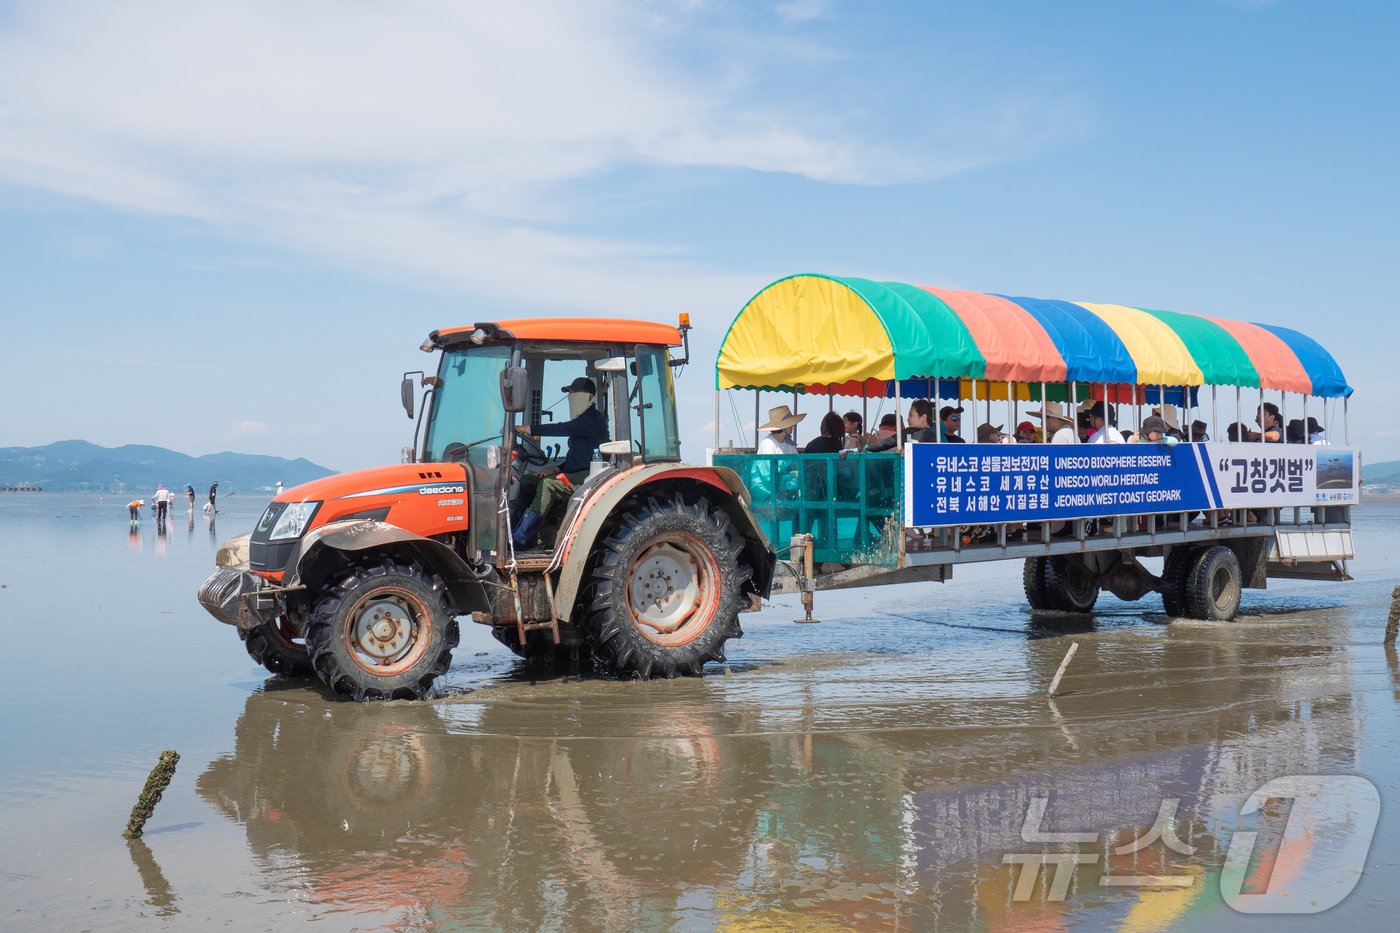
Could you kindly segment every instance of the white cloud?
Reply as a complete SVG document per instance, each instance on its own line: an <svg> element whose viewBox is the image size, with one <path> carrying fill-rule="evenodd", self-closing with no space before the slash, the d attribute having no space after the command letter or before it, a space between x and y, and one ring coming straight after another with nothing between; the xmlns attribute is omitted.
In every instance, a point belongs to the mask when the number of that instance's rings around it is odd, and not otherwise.
<svg viewBox="0 0 1400 933"><path fill-rule="evenodd" d="M239 420L230 426L229 433L234 435L241 436L263 434L267 433L270 429L268 425L262 422L254 420Z"/></svg>
<svg viewBox="0 0 1400 933"><path fill-rule="evenodd" d="M827 15L831 5L830 0L788 0L777 5L775 9L780 18L792 22L802 22L821 18Z"/></svg>
<svg viewBox="0 0 1400 933"><path fill-rule="evenodd" d="M605 0L463 4L450 0L193 3L167 0L106 4L47 0L12 6L0 30L0 180L132 209L195 219L250 240L522 300L567 301L579 308L652 308L684 272L691 293L732 299L737 281L698 271L678 243L622 241L600 237L572 186L635 167L787 173L822 182L873 184L933 179L1020 154L1077 124L1061 103L1036 96L918 101L925 125L956 125L940 143L871 132L892 105L878 95L813 122L810 107L792 105L809 92L798 71L815 57L811 46L759 45L748 35L730 42L703 27L704 7L656 9ZM777 8L790 21L823 14L820 0L795 0Z"/></svg>

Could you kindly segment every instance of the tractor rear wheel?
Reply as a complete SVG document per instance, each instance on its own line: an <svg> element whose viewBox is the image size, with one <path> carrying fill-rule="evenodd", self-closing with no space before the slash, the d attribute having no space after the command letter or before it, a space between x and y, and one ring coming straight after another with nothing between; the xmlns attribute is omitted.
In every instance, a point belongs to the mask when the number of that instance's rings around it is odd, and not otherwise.
<svg viewBox="0 0 1400 933"><path fill-rule="evenodd" d="M279 615L276 619L265 622L248 631L239 630L238 634L249 656L272 674L292 678L305 678L313 675L309 652L304 642L296 640L297 636L286 619Z"/></svg>
<svg viewBox="0 0 1400 933"><path fill-rule="evenodd" d="M326 588L315 601L308 622L306 639L315 673L336 693L350 696L359 701L375 699L421 699L440 675L446 672L459 639L458 625L450 610L444 581L417 567L387 562L376 565L347 567L338 582Z"/></svg>
<svg viewBox="0 0 1400 933"><path fill-rule="evenodd" d="M722 511L712 509L705 498L690 499L678 494L665 505L654 498L622 505L617 523L594 556L583 618L585 635L599 663L613 674L643 678L699 675L707 660L724 661L723 645L730 637L742 637L737 615L743 603L742 591L752 572L737 560L743 545Z"/></svg>

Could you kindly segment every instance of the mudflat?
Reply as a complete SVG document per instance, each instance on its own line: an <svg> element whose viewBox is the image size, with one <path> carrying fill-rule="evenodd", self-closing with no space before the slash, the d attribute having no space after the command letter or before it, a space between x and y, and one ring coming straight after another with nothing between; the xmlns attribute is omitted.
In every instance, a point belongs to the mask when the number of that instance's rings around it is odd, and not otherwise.
<svg viewBox="0 0 1400 933"><path fill-rule="evenodd" d="M1392 881L1400 840L1390 803L1400 783L1400 658L1380 645L1392 588L1400 579L1392 541L1400 500L1369 501L1358 509L1354 583L1285 582L1246 593L1242 619L1226 624L1167 622L1156 596L1128 604L1104 594L1093 617L1033 617L1023 604L1018 563L960 568L954 582L817 594L820 626L794 626L795 600L743 617L746 636L705 677L640 683L529 669L469 622L441 696L428 702L357 705L332 699L316 683L273 678L247 658L233 630L212 620L193 599L220 540L249 529L265 501L222 496L217 517L177 510L163 534L149 517L130 529L123 497L38 494L0 498L0 621L11 642L0 771L6 844L0 848L0 927L19 930L282 929L314 919L317 929L1019 929L1034 927L1213 929L1245 918L1225 903L1223 870L1234 834L1281 835L1287 813L1240 814L1243 801L1268 782L1290 775L1361 775L1379 790L1382 815L1354 892L1326 914L1265 920L1389 931L1400 895ZM1325 821L1311 823L1305 851L1277 844L1252 860L1246 888L1301 882L1285 857L1324 852L1356 827ZM165 747L181 752L179 770L139 842L120 835L148 770ZM1019 888L1027 859L1078 855L1061 893L1042 869L1029 896ZM1080 645L1053 700L1045 692L1071 642ZM1170 835L1122 852L1161 822L1170 800ZM1043 842L1035 833L1078 833L1078 841Z"/></svg>

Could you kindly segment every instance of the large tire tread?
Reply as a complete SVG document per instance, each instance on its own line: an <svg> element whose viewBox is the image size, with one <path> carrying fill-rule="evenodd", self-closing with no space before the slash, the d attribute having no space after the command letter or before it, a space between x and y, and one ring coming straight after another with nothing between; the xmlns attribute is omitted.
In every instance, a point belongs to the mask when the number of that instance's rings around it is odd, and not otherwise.
<svg viewBox="0 0 1400 933"><path fill-rule="evenodd" d="M315 675L306 645L289 642L277 628L275 621L268 621L248 631L240 630L238 634L250 658L274 675L289 678L308 678Z"/></svg>
<svg viewBox="0 0 1400 933"><path fill-rule="evenodd" d="M1237 556L1232 549L1222 544L1203 548L1192 563L1186 579L1185 596L1187 615L1192 618L1209 621L1229 621L1237 615L1240 604L1242 584L1242 575ZM1219 605L1214 597L1213 588L1214 582L1219 574L1226 574L1225 606Z"/></svg>
<svg viewBox="0 0 1400 933"><path fill-rule="evenodd" d="M743 637L737 614L745 602L742 590L751 577L751 569L737 560L744 544L731 526L728 516L711 506L704 497L691 500L678 493L665 504L653 496L620 506L620 519L598 549L589 572L582 603L585 636L598 663L609 673L642 679L700 675L706 662L727 660L722 646L728 639ZM695 537L708 547L718 569L719 598L709 624L691 641L675 647L656 645L639 632L627 614L626 573L653 535L668 531L683 531Z"/></svg>
<svg viewBox="0 0 1400 933"><path fill-rule="evenodd" d="M445 584L440 577L426 572L416 565L397 564L387 559L381 563L351 565L317 598L308 620L306 640L314 673L335 693L350 697L357 701L425 698L437 678L449 670L453 650L461 640L458 625L452 613ZM401 586L418 587L426 605L434 614L433 627L441 632L441 638L413 668L398 675L381 678L364 671L340 655L339 636L346 622L342 610L348 609L364 590L390 583Z"/></svg>

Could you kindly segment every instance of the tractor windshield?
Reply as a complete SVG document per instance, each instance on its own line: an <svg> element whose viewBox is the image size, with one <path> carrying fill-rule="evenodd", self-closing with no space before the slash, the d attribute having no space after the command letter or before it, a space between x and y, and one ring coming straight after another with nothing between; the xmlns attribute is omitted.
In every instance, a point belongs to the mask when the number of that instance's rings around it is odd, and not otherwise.
<svg viewBox="0 0 1400 933"><path fill-rule="evenodd" d="M500 374L510 360L511 348L507 345L494 345L478 348L454 348L445 350L438 373L439 383L434 392L423 454L423 461L467 460L478 466L485 466L488 447L502 442L502 428L505 416L500 397Z"/></svg>

